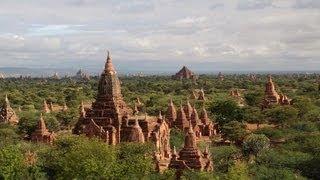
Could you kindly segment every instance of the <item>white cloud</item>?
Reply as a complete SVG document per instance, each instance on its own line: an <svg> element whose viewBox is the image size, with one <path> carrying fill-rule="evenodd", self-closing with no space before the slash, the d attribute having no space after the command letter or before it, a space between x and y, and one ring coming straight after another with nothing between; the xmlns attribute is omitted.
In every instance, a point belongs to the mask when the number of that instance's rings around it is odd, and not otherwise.
<svg viewBox="0 0 320 180"><path fill-rule="evenodd" d="M286 62L298 63L298 61L308 59L309 64L318 64L320 55L320 12L317 8L320 1L316 0L235 0L230 1L220 0L203 0L199 1L187 0L183 1L171 0L105 0L88 0L36 1L2 0L0 6L0 65L14 66L22 59L30 59L28 65L45 65L56 62L58 66L65 64L72 66L71 60L82 62L84 66L90 62L99 68L105 57L106 48L111 50L114 58L120 61L128 62L142 59L157 62L171 62L175 60L182 63L211 62L218 62L222 65L237 64L232 68L245 67L282 68L287 69ZM269 63L252 63L252 59L261 62L271 61ZM313 65L306 65L307 69Z"/></svg>

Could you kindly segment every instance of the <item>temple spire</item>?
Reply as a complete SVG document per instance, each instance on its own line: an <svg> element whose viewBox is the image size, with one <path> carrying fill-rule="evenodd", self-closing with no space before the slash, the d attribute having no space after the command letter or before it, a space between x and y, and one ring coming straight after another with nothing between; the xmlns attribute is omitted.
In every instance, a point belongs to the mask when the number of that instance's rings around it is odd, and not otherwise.
<svg viewBox="0 0 320 180"><path fill-rule="evenodd" d="M113 66L111 56L109 51L107 51L107 59L105 65L105 72L113 73L117 73L116 72Z"/></svg>
<svg viewBox="0 0 320 180"><path fill-rule="evenodd" d="M42 113L40 114L40 118L38 122L38 130L42 133L43 133L48 131L46 127L46 125L44 121Z"/></svg>
<svg viewBox="0 0 320 180"><path fill-rule="evenodd" d="M5 96L5 103L4 105L6 108L11 106L10 105L10 104L7 94Z"/></svg>

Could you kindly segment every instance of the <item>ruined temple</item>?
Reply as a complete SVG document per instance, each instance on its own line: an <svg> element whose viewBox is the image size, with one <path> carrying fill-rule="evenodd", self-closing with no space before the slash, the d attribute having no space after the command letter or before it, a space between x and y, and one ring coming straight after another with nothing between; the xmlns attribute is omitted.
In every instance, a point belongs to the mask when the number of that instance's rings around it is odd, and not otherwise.
<svg viewBox="0 0 320 180"><path fill-rule="evenodd" d="M193 79L193 80L197 79L197 76L189 69L185 66L183 66L181 70L174 75L173 76L174 79Z"/></svg>
<svg viewBox="0 0 320 180"><path fill-rule="evenodd" d="M51 144L55 139L56 136L54 132L49 132L44 121L42 114L41 114L35 131L31 134L31 141L36 142L40 142L47 143Z"/></svg>
<svg viewBox="0 0 320 180"><path fill-rule="evenodd" d="M179 176L180 174L181 176L181 171L184 170L191 170L206 171L208 172L213 170L213 164L210 157L210 154L207 147L206 149L203 153L198 149L196 141L196 135L193 129L191 122L189 122L189 127L186 133L185 138L184 146L180 151L178 154L175 149L176 148L173 148L172 155L172 157L170 161L169 168L176 169Z"/></svg>
<svg viewBox="0 0 320 180"><path fill-rule="evenodd" d="M272 77L271 75L268 75L268 80L265 86L265 95L263 100L261 104L261 109L267 108L273 105L279 104L280 105L290 105L291 103L291 99L289 99L286 95L282 94L279 95L277 91L276 90L275 86L273 82Z"/></svg>
<svg viewBox="0 0 320 180"><path fill-rule="evenodd" d="M165 119L158 117L148 116L147 114L140 116L133 114L133 110L129 108L123 98L121 91L120 81L118 78L117 73L113 65L109 52L108 54L104 69L100 77L98 88L98 93L96 98L89 109L84 109L83 104L81 104L80 111L80 117L73 130L73 134L84 134L89 137L97 137L112 145L122 142L131 142L142 143L150 141L157 145L157 153L159 156L159 163L169 159L171 151L169 145L170 128Z"/></svg>
<svg viewBox="0 0 320 180"><path fill-rule="evenodd" d="M15 112L11 106L8 98L6 94L5 96L5 100L0 110L0 124L1 122L6 123L12 124L14 125L18 123L19 121L18 117Z"/></svg>

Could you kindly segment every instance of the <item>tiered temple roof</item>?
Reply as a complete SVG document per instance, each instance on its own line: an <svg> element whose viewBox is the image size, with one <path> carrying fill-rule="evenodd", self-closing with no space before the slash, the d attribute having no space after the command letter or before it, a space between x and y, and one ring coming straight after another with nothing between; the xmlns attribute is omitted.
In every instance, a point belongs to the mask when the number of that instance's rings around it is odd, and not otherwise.
<svg viewBox="0 0 320 180"><path fill-rule="evenodd" d="M18 123L19 121L19 119L15 112L11 106L8 98L6 94L5 96L5 100L4 103L1 108L0 111L0 122L2 122L12 124L14 125Z"/></svg>
<svg viewBox="0 0 320 180"><path fill-rule="evenodd" d="M177 118L177 112L172 100L173 99L170 99L168 105L166 113L166 119L169 126L170 127L172 127L174 124Z"/></svg>
<svg viewBox="0 0 320 180"><path fill-rule="evenodd" d="M98 94L90 109L84 109L83 103L80 108L80 117L73 130L73 134L84 134L90 137L99 137L109 144L113 145L122 142L136 142L143 143L149 141L155 143L158 147L158 153L161 160L170 158L165 152L171 153L169 145L170 128L165 119L160 121L159 118L145 115L145 116L134 115L132 109L129 108L123 99L121 92L120 80L118 79L117 72L113 66L109 51L108 53L105 68L101 75L98 86Z"/></svg>
<svg viewBox="0 0 320 180"><path fill-rule="evenodd" d="M186 131L184 146L178 155L174 147L174 150L173 148L172 157L169 166L169 168L177 169L178 171L178 175L181 175L181 171L183 170L190 169L202 171L212 171L213 169L213 165L207 148L202 154L201 152L198 148L196 142L196 136L194 132L190 121L190 123L187 133Z"/></svg>
<svg viewBox="0 0 320 180"><path fill-rule="evenodd" d="M37 142L52 143L55 139L55 134L52 132L51 134L46 127L46 125L43 118L42 114L41 114L38 122L36 130L32 133L31 138L32 141Z"/></svg>
<svg viewBox="0 0 320 180"><path fill-rule="evenodd" d="M281 105L290 105L291 103L291 99L290 99L285 95L283 94L279 95L275 88L275 86L273 82L272 77L271 75L268 75L268 80L265 86L265 96L261 104L261 107L262 109L270 107L272 105L278 104Z"/></svg>

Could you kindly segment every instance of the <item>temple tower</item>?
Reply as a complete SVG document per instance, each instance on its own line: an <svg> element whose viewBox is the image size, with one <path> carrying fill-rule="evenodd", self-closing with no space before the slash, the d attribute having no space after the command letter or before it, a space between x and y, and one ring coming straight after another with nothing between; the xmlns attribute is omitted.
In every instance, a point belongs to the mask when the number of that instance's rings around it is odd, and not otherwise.
<svg viewBox="0 0 320 180"><path fill-rule="evenodd" d="M52 143L55 139L55 135L54 133L50 133L47 128L43 118L42 114L41 114L38 122L36 130L32 133L31 138L32 141L37 142Z"/></svg>
<svg viewBox="0 0 320 180"><path fill-rule="evenodd" d="M166 119L169 126L170 127L172 127L177 118L177 114L176 109L173 103L172 98L169 101L169 102L166 113Z"/></svg>
<svg viewBox="0 0 320 180"><path fill-rule="evenodd" d="M12 124L14 125L18 123L19 121L18 117L15 112L11 106L8 98L6 94L5 97L5 101L3 105L0 110L0 122L2 122Z"/></svg>
<svg viewBox="0 0 320 180"><path fill-rule="evenodd" d="M115 129L116 138L116 142L119 143L120 141L120 130L123 116L128 115L132 115L133 112L127 105L124 101L121 92L121 88L120 81L117 75L117 73L112 63L112 60L109 52L108 52L104 70L101 74L98 86L98 93L96 99L92 104L92 108L85 112L86 118L80 118L73 131L76 134L81 134L82 130L85 125L89 124L91 119L99 126L103 127L109 131L108 125L112 125Z"/></svg>

